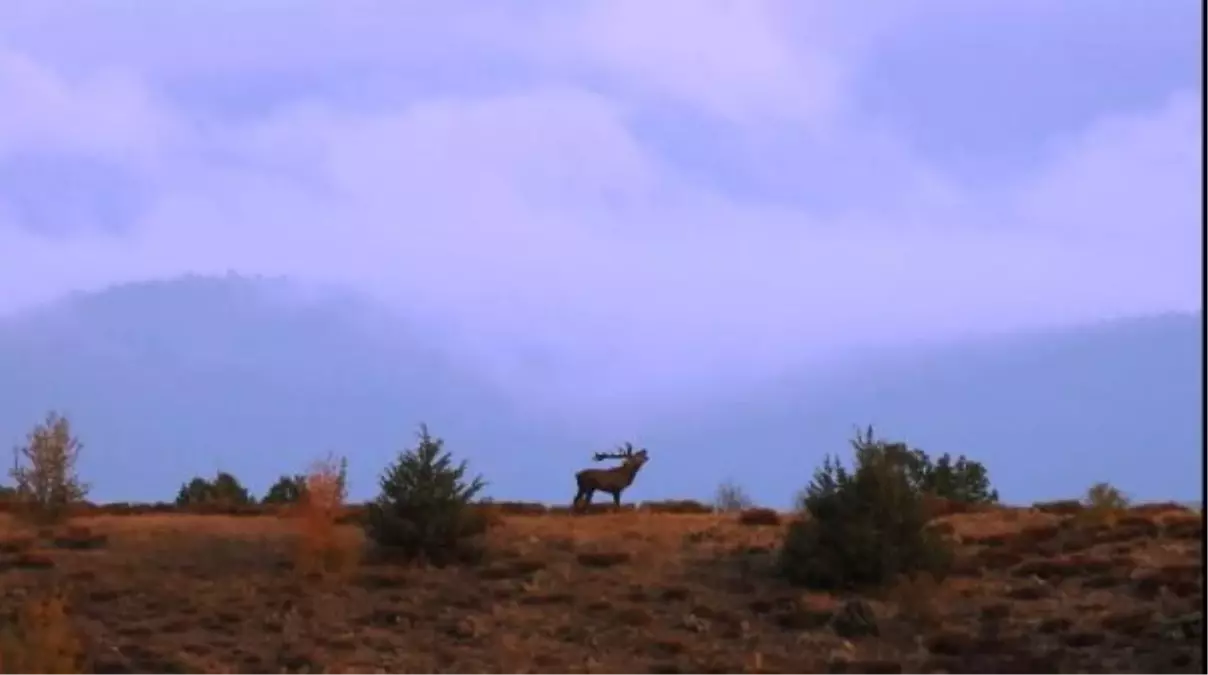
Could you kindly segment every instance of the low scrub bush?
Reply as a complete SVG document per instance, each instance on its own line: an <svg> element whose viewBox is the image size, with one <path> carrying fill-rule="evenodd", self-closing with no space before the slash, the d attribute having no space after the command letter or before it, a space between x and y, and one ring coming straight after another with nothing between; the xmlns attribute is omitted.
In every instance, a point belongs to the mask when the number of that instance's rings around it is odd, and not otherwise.
<svg viewBox="0 0 1208 675"><path fill-rule="evenodd" d="M652 513L675 514L709 514L714 512L713 506L694 500L665 500L657 501L643 502L640 509Z"/></svg>
<svg viewBox="0 0 1208 675"><path fill-rule="evenodd" d="M945 575L952 558L950 545L927 527L928 516L924 493L909 457L902 452L903 445L875 440L870 429L866 436L858 433L852 443L855 465L849 470L837 458L827 457L800 498L801 516L788 526L780 554L780 570L793 583L821 590L842 590L885 585L904 575L927 573L939 578Z"/></svg>
<svg viewBox="0 0 1208 675"><path fill-rule="evenodd" d="M1106 482L1100 482L1090 487L1084 498L1085 505L1091 509L1124 510L1130 507L1130 501L1123 492Z"/></svg>
<svg viewBox="0 0 1208 675"><path fill-rule="evenodd" d="M1080 515L1083 520L1110 525L1115 524L1131 505L1130 501L1123 492L1106 482L1101 482L1093 485L1088 489L1083 501L1085 508Z"/></svg>
<svg viewBox="0 0 1208 675"><path fill-rule="evenodd" d="M468 560L480 553L472 539L486 531L487 522L482 513L473 507L472 501L487 485L480 477L468 478L468 467L464 461L454 465L451 454L443 449L443 439L431 436L426 426L421 425L416 448L402 452L380 477L380 494L366 509L364 526L367 537L376 544L380 552L403 560L427 562L438 565Z"/></svg>
<svg viewBox="0 0 1208 675"><path fill-rule="evenodd" d="M724 481L717 489L714 499L714 510L720 513L736 513L752 507L752 501L743 489L733 481Z"/></svg>
<svg viewBox="0 0 1208 675"><path fill-rule="evenodd" d="M744 510L739 514L738 521L741 525L756 526L773 526L780 525L782 520L780 513L773 509L760 507L758 508L749 508Z"/></svg>
<svg viewBox="0 0 1208 675"><path fill-rule="evenodd" d="M1085 510L1085 504L1079 500L1073 499L1066 500L1058 500L1039 502L1034 503L1031 508L1042 513L1053 515L1075 515Z"/></svg>

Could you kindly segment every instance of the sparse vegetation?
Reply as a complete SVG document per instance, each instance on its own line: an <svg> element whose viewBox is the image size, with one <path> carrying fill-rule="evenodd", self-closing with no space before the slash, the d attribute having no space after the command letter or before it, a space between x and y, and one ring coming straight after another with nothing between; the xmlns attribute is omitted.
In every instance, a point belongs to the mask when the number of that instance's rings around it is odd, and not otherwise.
<svg viewBox="0 0 1208 675"><path fill-rule="evenodd" d="M492 554L480 568L407 569L378 558L329 567L321 544L307 550L300 542L361 542L357 526L331 524L333 501L313 499L250 518L130 509L80 518L66 527L28 528L0 515L0 553L5 611L0 612L0 672L459 672L745 672L1175 672L1202 672L1203 520L1179 509L1129 510L1118 528L1086 527L1078 517L1017 508L951 515L927 526L952 539L958 558L947 579L909 573L877 594L789 590L774 576L782 527L748 527L731 514L665 514L635 510L584 519L533 510L498 517L500 526L484 535ZM338 485L341 463L328 458L307 470L307 495L334 494L319 485ZM71 608L54 602L42 589L70 588ZM284 574L283 553L297 551L301 574ZM499 504L475 504L471 510L495 512Z"/></svg>
<svg viewBox="0 0 1208 675"><path fill-rule="evenodd" d="M866 434L858 433L852 442L855 464L850 472L837 458L827 456L801 497L803 516L789 526L781 549L780 568L787 580L821 590L851 589L887 584L900 576L926 572L941 578L951 560L951 552L944 541L926 527L928 516L922 489L903 445L874 439L871 430Z"/></svg>
<svg viewBox="0 0 1208 675"><path fill-rule="evenodd" d="M454 463L451 454L443 449L443 440L432 436L425 425L420 425L417 447L400 453L396 462L389 466L380 478L380 495L367 508L364 527L368 538L377 544L381 551L406 560L419 560L439 565L463 559L474 551L468 540L486 530L486 520L470 503L485 488L486 482L480 477L468 478L467 462Z"/></svg>
<svg viewBox="0 0 1208 675"><path fill-rule="evenodd" d="M714 504L676 500L602 507L600 518L567 518L567 506L476 500L486 485L421 425L417 443L383 471L378 498L369 505L347 505L347 460L329 455L299 474L281 476L258 507L210 510L197 505L249 506L254 501L234 476L223 473L182 485L177 509L171 504L78 504L71 523L33 528L0 514L0 561L8 610L0 611L0 672L364 672L366 663L395 672L572 672L585 666L597 672L1098 672L1202 672L1203 519L1172 503L1130 508L1126 497L1108 484L1095 485L1084 498L1029 508L953 509L939 519L929 503L982 504L998 498L968 460L934 462L908 446L856 433L852 463L828 456L800 495L800 513L782 528L782 513L754 507L733 484L723 485ZM443 569L450 562L481 561L488 545L492 554L480 567ZM628 485L636 467L602 470ZM419 571L391 564L395 559L434 563ZM1118 527L1105 528L1088 518L1106 512ZM811 592L786 591L776 572ZM382 556L361 559L366 538ZM631 446L618 453L628 464L638 454ZM1044 640L1014 640L1029 630ZM1103 612L1072 611L1091 602ZM634 643L635 630L654 638Z"/></svg>
<svg viewBox="0 0 1208 675"><path fill-rule="evenodd" d="M718 486L714 500L714 509L720 513L736 513L752 507L753 502L741 486L730 479Z"/></svg>
<svg viewBox="0 0 1208 675"><path fill-rule="evenodd" d="M12 495L22 516L44 523L57 522L67 517L71 507L87 495L89 486L77 476L76 465L83 445L72 433L69 420L52 411L47 417L28 434L26 444L14 449L13 466L9 474L14 482Z"/></svg>
<svg viewBox="0 0 1208 675"><path fill-rule="evenodd" d="M1200 666L1202 517L1179 510L1130 511L1117 529L1084 526L1079 517L1022 508L953 514L926 526L949 541L958 557L949 577L909 563L913 530L902 525L924 519L908 506L922 500L886 443L861 437L852 467L829 458L805 493L806 517L822 523L796 552L821 566L805 572L828 582L832 589L789 593L770 571L785 570L787 543L777 512L754 507L737 515L692 512L695 502L662 502L680 514L643 509L594 518L568 517L535 505L476 502L469 474L422 429L417 447L402 454L383 476L383 492L408 497L380 500L387 522L410 538L403 559L462 560L476 527L444 528L433 540L428 525L450 523L449 503L468 519L487 516L499 526L482 538L492 554L478 569L400 569L379 559L360 566L361 534L356 525L341 524L345 462L329 456L309 467L296 504L250 511L292 517L240 518L121 507L127 518L82 516L70 525L36 528L0 524L0 568L6 573L0 620L0 674L352 672L367 662L396 673L442 671L455 662L471 669L575 671L587 646L607 671L670 671L687 663L718 671L832 671L895 673L954 667L975 672L1055 673L1053 649L1072 670L1102 671L1102 663L1120 663L1119 673L1193 673ZM869 598L851 592L870 585L848 571L861 552L870 560L890 560L900 572ZM88 584L70 598L42 591L66 582ZM855 565L855 574L888 576L889 565ZM801 537L800 522L790 524L789 535ZM1089 617L1086 604L1104 608ZM282 574L290 562L300 574Z"/></svg>

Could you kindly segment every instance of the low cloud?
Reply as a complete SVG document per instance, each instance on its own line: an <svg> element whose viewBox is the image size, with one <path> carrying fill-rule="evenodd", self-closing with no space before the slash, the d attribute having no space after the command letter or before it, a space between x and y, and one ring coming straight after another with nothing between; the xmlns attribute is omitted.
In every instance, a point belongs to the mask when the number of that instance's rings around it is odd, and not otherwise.
<svg viewBox="0 0 1208 675"><path fill-rule="evenodd" d="M1193 81L1126 110L1104 110L1064 133L1010 140L1038 145L1038 160L992 185L926 156L893 121L893 111L868 109L861 95L871 37L917 25L917 17L892 17L873 24L839 11L760 3L546 4L469 19L450 8L446 34L482 52L448 55L434 47L434 11L410 9L416 22L385 33L354 4L330 20L332 41L366 39L308 86L242 108L227 92L207 100L199 68L211 59L223 71L258 81L279 70L305 81L325 25L312 5L295 16L264 2L238 19L198 7L199 21L215 27L233 20L234 44L170 50L171 31L187 31L179 16L116 17L98 9L98 29L64 25L113 62L81 63L64 44L0 48L0 177L39 157L123 172L129 197L110 220L49 231L29 215L40 207L28 182L17 194L0 187L0 312L29 307L74 290L191 272L277 274L355 288L431 325L454 348L526 396L667 396L754 378L851 350L1139 313L1201 307L1201 95ZM391 70L449 65L455 75L475 62L503 69L494 85L470 79L391 95ZM270 49L237 37L280 18L303 32ZM145 53L104 38L153 19L164 22ZM85 204L96 196L84 171L47 194ZM382 96L348 98L334 81L361 72ZM22 22L67 21L30 8ZM684 120L685 137L665 120ZM174 57L154 62L155 48Z"/></svg>

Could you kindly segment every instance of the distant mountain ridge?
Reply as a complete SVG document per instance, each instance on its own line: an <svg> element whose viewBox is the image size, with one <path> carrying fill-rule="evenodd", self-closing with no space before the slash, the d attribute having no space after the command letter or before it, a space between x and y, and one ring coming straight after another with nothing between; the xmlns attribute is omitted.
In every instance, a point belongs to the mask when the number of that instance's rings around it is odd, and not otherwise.
<svg viewBox="0 0 1208 675"><path fill-rule="evenodd" d="M490 492L500 498L566 502L573 492L572 472L586 464L601 440L568 419L538 419L408 321L353 296L298 296L286 280L194 277L118 287L99 293L77 295L45 308L0 320L0 441L14 443L51 408L68 413L86 445L82 467L100 500L167 500L181 483L194 475L229 469L260 494L279 474L295 471L329 449L350 456L353 494L363 498L376 490L376 474L411 441L417 422L424 421L491 483ZM785 506L825 453L845 453L853 426L866 424L932 452L964 453L986 462L1005 499L1017 501L1075 495L1096 480L1109 480L1145 499L1191 499L1200 492L1203 404L1202 314L1172 314L954 344L835 366L829 373L796 372L727 400L723 390L708 404L691 404L635 430L653 458L633 488L634 499L709 498L719 481L733 477L763 503Z"/></svg>
<svg viewBox="0 0 1208 675"><path fill-rule="evenodd" d="M719 410L704 414L692 433L669 429L661 441L687 445L712 444L757 448L780 461L804 452L809 465L823 452L845 453L854 427L872 423L881 434L905 440L928 451L962 453L986 462L1005 499L1030 500L1076 496L1094 481L1108 480L1144 499L1191 498L1201 493L1203 457L1203 327L1201 314L1168 314L1106 321L1074 328L983 339L883 358L866 367L852 364L816 382L801 374L788 377L726 415ZM801 481L799 475L767 472L768 487L783 493ZM744 458L731 472L744 481L763 473Z"/></svg>

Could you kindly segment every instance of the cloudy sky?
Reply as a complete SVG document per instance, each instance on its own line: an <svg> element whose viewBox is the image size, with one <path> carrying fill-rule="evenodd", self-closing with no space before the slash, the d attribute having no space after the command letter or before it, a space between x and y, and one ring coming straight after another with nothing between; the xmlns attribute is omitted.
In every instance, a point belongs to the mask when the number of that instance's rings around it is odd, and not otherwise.
<svg viewBox="0 0 1208 675"><path fill-rule="evenodd" d="M6 0L0 4L0 314L26 309L76 290L183 273L265 273L360 290L434 326L503 375L537 354L654 386L712 378L720 362L755 374L857 345L933 339L1202 306L1200 3L1194 0L785 1L638 0L475 2L244 0Z"/></svg>

